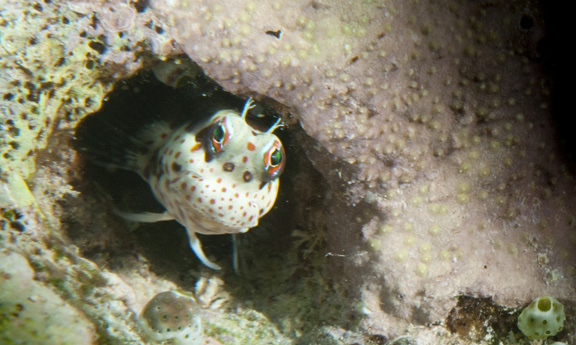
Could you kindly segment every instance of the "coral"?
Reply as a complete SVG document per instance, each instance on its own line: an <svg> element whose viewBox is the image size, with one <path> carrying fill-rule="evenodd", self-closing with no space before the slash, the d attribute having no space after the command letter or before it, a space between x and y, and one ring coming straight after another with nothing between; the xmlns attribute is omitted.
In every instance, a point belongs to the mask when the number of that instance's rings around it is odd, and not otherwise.
<svg viewBox="0 0 576 345"><path fill-rule="evenodd" d="M80 11L79 1L67 4L40 4L36 2L6 1L0 13L0 23L2 30L0 37L0 99L1 109L0 153L1 165L15 181L10 183L17 189L18 177L27 178L35 169L33 160L37 151L46 147L47 140L52 130L70 128L82 115L95 111L111 85L100 81L124 77L142 66L142 60L138 56L147 46L149 51L159 54L167 54L174 51L169 41L161 33L162 27L156 24L148 11L138 15L135 9L126 4L110 7L95 3L84 3ZM97 15L92 11L98 11L102 25L94 24ZM128 31L120 36L117 31Z"/></svg>
<svg viewBox="0 0 576 345"><path fill-rule="evenodd" d="M28 344L65 345L89 345L95 342L95 331L93 326L84 315L47 287L34 281L34 272L25 258L18 254L3 250L0 254L0 278L2 282L0 292L0 343L5 344L24 343ZM53 312L57 310L57 315Z"/></svg>
<svg viewBox="0 0 576 345"><path fill-rule="evenodd" d="M559 152L551 117L551 85L542 66L543 16L535 2L529 0L473 2L455 0L431 1L215 1L201 0L181 2L158 0L142 1L5 1L0 12L0 225L0 247L25 258L34 271L34 279L25 278L66 315L77 315L84 333L102 343L133 344L142 342L135 315L158 291L202 285L203 275L172 247L166 250L141 228L135 236L111 214L105 195L78 170L82 163L69 144L70 131L83 116L97 109L114 82L145 65L150 54L162 58L181 49L229 91L281 106L298 142L326 182L290 170L295 159L289 156L285 177L293 188L280 193L292 195L259 231L251 231L248 260L253 266L247 281L228 275L210 276L212 296L227 295L227 299L205 299L206 338L228 343L290 343L302 338L310 343L421 344L464 344L477 339L479 344L500 336L486 331L506 318L497 314L542 294L558 296L569 310L574 305L575 249L574 178ZM282 257L293 230L305 255L290 250L288 258ZM44 322L7 337L17 337L50 331ZM8 310L9 322L20 322L26 311ZM264 234L279 228L287 230L282 239ZM21 296L13 285L1 296ZM25 266L22 260L4 257L0 260ZM566 342L573 335L563 333L556 340ZM294 125L298 118L306 134ZM337 280L334 292L329 279ZM499 327L515 327L512 321Z"/></svg>
<svg viewBox="0 0 576 345"><path fill-rule="evenodd" d="M456 304L455 295L492 296L497 303L517 307L524 300L545 292L572 300L576 266L574 227L574 178L559 153L550 112L550 84L537 59L541 53L536 48L545 31L541 10L532 1L492 2L488 5L459 1L363 2L317 1L224 2L212 1L179 2L152 0L150 6L169 28L169 32L187 54L221 85L234 93L260 93L293 108L305 131L319 143L306 151L335 190L345 186L341 199L335 198L329 208L328 238L332 270L362 302L365 328L378 332L398 333L410 321L426 324L443 321Z"/></svg>

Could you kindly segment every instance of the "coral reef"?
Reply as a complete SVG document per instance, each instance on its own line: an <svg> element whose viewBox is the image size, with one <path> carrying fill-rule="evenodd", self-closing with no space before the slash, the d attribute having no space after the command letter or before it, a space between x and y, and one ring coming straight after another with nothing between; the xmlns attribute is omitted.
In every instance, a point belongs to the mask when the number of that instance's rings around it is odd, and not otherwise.
<svg viewBox="0 0 576 345"><path fill-rule="evenodd" d="M433 1L206 1L4 1L0 13L0 218L1 328L7 319L11 334L0 328L1 340L27 339L39 344L54 331L70 329L63 321L73 317L78 332L53 341L74 343L81 334L85 343L132 344L143 343L136 316L157 293L178 288L194 292L201 307L208 343L423 344L516 343L514 314L536 296L552 295L564 304L567 317L565 328L552 341L573 342L576 227L574 176L560 153L551 114L551 83L544 69L542 39L547 30L538 3L529 0L473 2L455 0ZM131 231L110 212L111 201L142 195L138 187L115 186L106 191L107 183L130 181L117 175L90 179L79 156L70 146L71 132L82 117L97 110L116 81L130 75L154 59L185 51L215 81L234 94L250 95L283 115L295 137L286 144L288 162L276 208L243 245L248 277L203 271L193 264L182 236L167 225L151 232L145 226ZM45 310L26 295L33 294L62 311L62 319L28 317L32 311L44 316Z"/></svg>
<svg viewBox="0 0 576 345"><path fill-rule="evenodd" d="M34 272L25 258L17 254L3 251L0 254L0 274L2 281L0 293L0 343L5 344L19 343L56 345L60 344L79 345L94 343L94 329L84 316L72 306L68 304L57 294L47 287L34 281L33 278ZM56 315L53 310L59 310Z"/></svg>
<svg viewBox="0 0 576 345"><path fill-rule="evenodd" d="M320 1L263 2L237 1L225 4L213 1L177 2L151 0L151 7L169 28L169 32L187 54L224 87L236 93L254 91L273 98L293 109L306 132L318 141L321 150L309 147L308 154L335 189L344 184L343 200L335 200L329 211L328 237L333 273L352 286L361 286L360 295L365 328L395 335L410 321L422 324L440 322L456 304L458 295L491 296L499 303L515 307L544 292L574 301L575 256L574 215L574 178L560 156L550 115L550 84L541 69L537 45L544 33L544 23L537 4L527 1L479 3L456 1L429 2L423 1L360 2Z"/></svg>
<svg viewBox="0 0 576 345"><path fill-rule="evenodd" d="M0 105L1 116L0 147L0 165L6 178L2 185L7 197L2 196L3 203L20 199L27 207L31 198L21 197L28 191L24 179L37 170L34 164L36 151L46 148L48 137L54 129L72 129L79 118L98 109L102 99L114 80L130 74L143 65L139 55L145 50L160 55L173 52L170 41L161 34L162 28L154 22L149 12L136 15L136 9L129 10L132 25L121 26L122 19L114 17L120 15L116 10L126 10L126 6L116 7L114 11L95 2L41 3L34 1L9 1L3 2L0 18ZM92 12L97 9L100 19ZM126 35L117 32L126 29Z"/></svg>

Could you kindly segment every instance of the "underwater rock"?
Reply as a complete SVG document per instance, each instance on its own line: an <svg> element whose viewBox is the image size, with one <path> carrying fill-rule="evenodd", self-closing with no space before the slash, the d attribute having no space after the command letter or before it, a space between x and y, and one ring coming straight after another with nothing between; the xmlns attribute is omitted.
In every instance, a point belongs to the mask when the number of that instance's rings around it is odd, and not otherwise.
<svg viewBox="0 0 576 345"><path fill-rule="evenodd" d="M330 186L326 191L328 202L313 204L326 220L328 250L317 255L313 249L325 239L304 229L294 231L303 247L302 256L320 266L327 257L331 271L322 277L337 278L340 293L350 300L347 304L325 297L331 286L311 273L309 265L290 272L291 256L279 267L274 260L258 263L270 269L259 271L259 287L240 297L243 307L228 313L217 308L207 323L223 342L291 343L290 337L315 337L298 328L327 315L331 323L325 343L458 343L468 343L443 327L443 322L458 305L459 296L491 297L498 304L517 308L539 295L556 295L569 312L574 304L575 250L574 177L558 150L551 118L550 83L542 69L540 44L544 33L542 14L536 2L394 1L383 2L299 1L254 2L241 0L176 2L159 0L127 2L119 1L5 1L0 12L0 190L0 245L36 255L35 274L51 281L56 303L65 295L97 326L101 341L128 343L140 341L132 315L153 293L195 280L199 275L185 265L163 267L155 273L128 237L110 235L123 228L109 215L111 210L86 189L76 190L79 161L66 140L58 140L84 116L97 110L113 83L142 67L148 54L163 57L184 50L209 76L234 93L267 96L292 110L310 137L300 143ZM284 303L276 319L252 306L255 300L274 306ZM98 274L99 266L80 258L87 255L119 273L113 285L110 273ZM273 285L286 283L277 277L306 287L297 295ZM71 242L81 245L78 251L61 255ZM361 321L360 336L338 327L355 328ZM222 290L241 285L236 279L217 289ZM303 182L293 188L305 192ZM301 315L303 303L310 314ZM41 268L54 262L54 268Z"/></svg>
<svg viewBox="0 0 576 345"><path fill-rule="evenodd" d="M0 254L0 320L0 343L5 344L23 343L32 345L36 344L53 345L88 345L95 344L96 337L94 327L82 313L64 300L50 289L34 280L34 272L25 258L18 254L3 250Z"/></svg>
<svg viewBox="0 0 576 345"><path fill-rule="evenodd" d="M574 177L560 154L551 116L550 84L538 60L542 53L537 47L544 34L543 18L537 3L529 1L480 3L457 1L390 2L292 1L288 2L216 1L173 2L164 0L151 0L150 6L169 29L170 34L184 50L211 77L233 93L256 91L293 108L305 131L320 144L306 149L318 170L323 173L334 190L343 190L328 209L327 235L332 272L361 302L365 328L378 332L399 333L407 323L425 324L441 322L456 304L455 295L490 296L503 305L518 306L545 292L574 302L576 226Z"/></svg>

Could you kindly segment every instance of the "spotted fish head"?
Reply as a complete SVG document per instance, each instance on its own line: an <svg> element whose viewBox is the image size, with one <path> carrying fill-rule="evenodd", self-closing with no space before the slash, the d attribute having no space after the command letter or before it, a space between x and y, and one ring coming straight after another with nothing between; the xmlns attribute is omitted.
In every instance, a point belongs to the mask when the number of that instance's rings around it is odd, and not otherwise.
<svg viewBox="0 0 576 345"><path fill-rule="evenodd" d="M210 164L213 159L215 164L221 163L222 171L230 173L227 177L234 179L241 183L258 185L258 189L262 189L264 185L277 179L284 169L285 154L282 144L276 135L271 132L275 127L265 132L258 130L247 123L244 117L239 116L237 112L229 110L219 111L214 115L209 126L199 133L199 139L203 141L205 149L205 162Z"/></svg>
<svg viewBox="0 0 576 345"><path fill-rule="evenodd" d="M244 232L258 224L258 220L271 209L276 199L279 183L279 179L285 164L285 154L282 144L276 135L272 133L277 124L263 132L246 122L246 114L251 105L250 99L241 114L233 110L220 110L207 121L193 128L185 126L175 132L167 142L161 154L161 166L165 173L154 189L157 196L175 218L188 228L193 227L195 232L207 234L216 234Z"/></svg>

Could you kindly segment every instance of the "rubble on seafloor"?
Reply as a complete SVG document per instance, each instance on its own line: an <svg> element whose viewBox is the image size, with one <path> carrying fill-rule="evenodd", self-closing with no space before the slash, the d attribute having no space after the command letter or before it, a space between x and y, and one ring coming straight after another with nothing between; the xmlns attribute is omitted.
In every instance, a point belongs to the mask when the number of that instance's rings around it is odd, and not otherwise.
<svg viewBox="0 0 576 345"><path fill-rule="evenodd" d="M161 292L178 289L193 292L202 312L206 343L265 344L411 344L528 343L515 325L520 309L538 296L554 296L566 307L566 327L553 340L573 343L576 263L576 191L571 163L561 146L553 113L554 80L550 76L550 35L542 5L535 1L260 1L26 1L4 0L0 9L0 285L0 343L13 343L17 338L31 344L138 344L146 338L136 318L149 300ZM244 276L235 276L229 264L223 273L201 267L189 250L183 229L169 222L131 228L113 214L113 204L145 205L148 189L129 174L93 169L71 145L75 127L87 115L98 110L111 90L123 87L118 81L183 52L226 90L244 98L252 95L270 110L281 114L288 125L282 132L289 155L276 207L242 242L248 268ZM231 256L228 236L207 238L207 250Z"/></svg>

